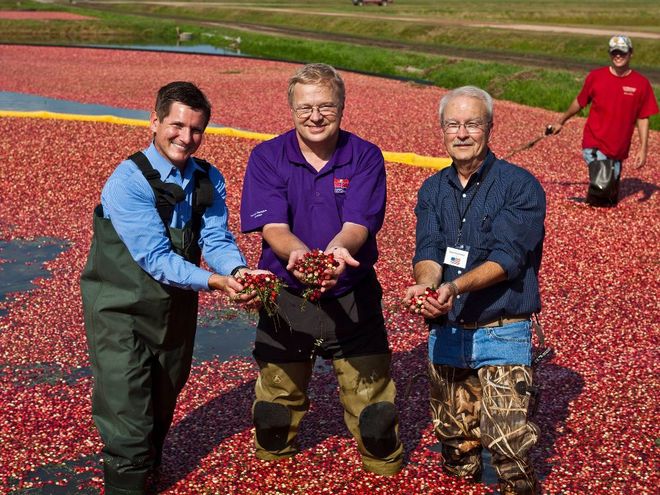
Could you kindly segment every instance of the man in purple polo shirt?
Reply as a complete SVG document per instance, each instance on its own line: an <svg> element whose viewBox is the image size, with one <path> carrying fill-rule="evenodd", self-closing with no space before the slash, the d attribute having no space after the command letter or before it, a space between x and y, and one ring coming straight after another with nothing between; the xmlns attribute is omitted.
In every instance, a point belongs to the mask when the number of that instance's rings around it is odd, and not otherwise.
<svg viewBox="0 0 660 495"><path fill-rule="evenodd" d="M394 404L395 386L390 377L390 352L381 307L382 290L373 268L378 256L376 235L383 223L386 197L386 180L383 156L378 147L340 128L345 98L344 82L334 68L325 64L309 64L297 71L289 81L288 98L295 129L255 147L248 161L241 203L242 232L260 232L263 240L259 267L270 270L284 280L287 285L278 298L279 313L273 318L261 310L254 352L260 369L253 412L257 458L272 461L297 454L296 437L299 424L309 407L307 390L316 356L331 360L339 382L345 422L357 442L365 470L384 475L395 475L402 467L403 448L398 436L398 419ZM310 304L301 297L304 287L293 268L296 261L306 253L317 248L333 254L339 265L324 284L319 304Z"/></svg>

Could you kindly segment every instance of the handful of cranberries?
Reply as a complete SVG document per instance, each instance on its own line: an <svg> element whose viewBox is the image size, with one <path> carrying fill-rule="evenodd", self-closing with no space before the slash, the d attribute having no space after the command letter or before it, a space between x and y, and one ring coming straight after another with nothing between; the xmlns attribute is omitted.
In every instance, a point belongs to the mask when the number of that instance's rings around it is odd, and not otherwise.
<svg viewBox="0 0 660 495"><path fill-rule="evenodd" d="M295 262L294 269L302 274L302 281L309 287L303 291L302 297L310 302L317 302L321 296L321 292L322 282L331 278L326 271L335 269L340 263L335 259L333 254L325 254L321 249L313 249Z"/></svg>
<svg viewBox="0 0 660 495"><path fill-rule="evenodd" d="M272 274L246 274L236 279L244 288L239 294L249 294L253 292L257 293L257 297L261 302L268 315L272 317L277 314L278 306L276 301L278 295L285 284L277 277Z"/></svg>
<svg viewBox="0 0 660 495"><path fill-rule="evenodd" d="M426 287L424 294L419 295L414 297L412 302L414 306L415 313L420 313L422 309L427 298L438 298L438 293L434 287Z"/></svg>

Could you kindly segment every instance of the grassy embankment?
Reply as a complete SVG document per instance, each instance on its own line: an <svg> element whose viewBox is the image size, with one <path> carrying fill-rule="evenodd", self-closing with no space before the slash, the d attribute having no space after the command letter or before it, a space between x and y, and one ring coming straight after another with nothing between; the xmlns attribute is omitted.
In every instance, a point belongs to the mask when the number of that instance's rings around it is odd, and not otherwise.
<svg viewBox="0 0 660 495"><path fill-rule="evenodd" d="M237 4L200 6L199 1L187 8L131 2L124 4L83 3L72 6L66 1L48 5L22 1L22 7L65 10L97 17L92 21L0 21L0 42L174 44L176 26L193 33L192 44L211 44L222 47L228 44L224 37L241 37L241 51L250 55L295 61L324 61L343 68L399 77L411 77L449 88L465 84L474 84L485 88L498 98L563 112L578 91L589 68L607 63L606 35L518 31L496 28L477 27L468 23L542 23L611 30L659 32L660 6L649 0L629 2L604 1L575 3L562 0L543 2L500 2L477 0L448 5L430 0L400 0L385 8L352 6L349 0L330 2L293 0L285 3L256 0L240 8ZM660 71L660 40L635 38L634 68ZM273 35L225 26L236 24L294 29L295 35ZM351 43L323 40L327 35L351 36ZM373 46L380 42L404 44L396 49ZM660 131L660 116L651 118L651 127ZM0 0L0 8L11 8L17 3ZM529 65L520 61L520 57L530 57ZM660 85L654 84L655 95L660 95ZM499 59L512 56L516 62Z"/></svg>

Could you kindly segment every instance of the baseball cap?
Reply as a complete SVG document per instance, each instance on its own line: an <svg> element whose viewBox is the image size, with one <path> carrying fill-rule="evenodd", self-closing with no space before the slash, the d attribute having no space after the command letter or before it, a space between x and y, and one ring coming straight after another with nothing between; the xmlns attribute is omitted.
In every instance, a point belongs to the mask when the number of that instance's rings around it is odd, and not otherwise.
<svg viewBox="0 0 660 495"><path fill-rule="evenodd" d="M610 53L616 50L626 53L632 50L632 42L630 38L624 35L616 35L611 37L609 41L609 51Z"/></svg>

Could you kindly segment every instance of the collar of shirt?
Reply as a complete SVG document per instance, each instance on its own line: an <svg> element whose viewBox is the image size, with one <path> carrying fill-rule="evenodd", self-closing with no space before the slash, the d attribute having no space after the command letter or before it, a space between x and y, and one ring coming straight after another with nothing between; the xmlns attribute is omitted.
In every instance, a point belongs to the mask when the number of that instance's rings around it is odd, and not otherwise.
<svg viewBox="0 0 660 495"><path fill-rule="evenodd" d="M348 164L352 161L352 148L348 145L349 137L349 133L340 129L339 136L336 148L331 158L322 170L323 173L336 167ZM285 151L287 158L290 163L311 167L306 160L300 148L295 129L294 129L285 134Z"/></svg>
<svg viewBox="0 0 660 495"><path fill-rule="evenodd" d="M489 149L484 160L478 169L471 176L465 188L461 184L456 167L453 162L451 167L449 167L449 171L447 178L452 185L460 190L466 190L474 184L483 180L487 174L490 167L496 158L493 152Z"/></svg>
<svg viewBox="0 0 660 495"><path fill-rule="evenodd" d="M172 164L169 160L161 155L156 148L153 141L150 146L143 152L149 160L154 169L158 171L161 177L164 182L173 182L178 184L185 190L192 178L193 174L196 170L202 170L201 168L192 157L188 159L182 175L180 174L179 169Z"/></svg>

